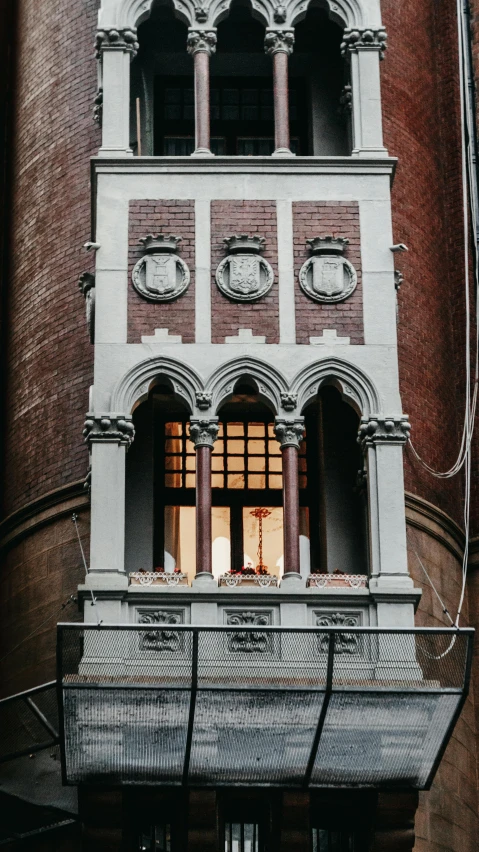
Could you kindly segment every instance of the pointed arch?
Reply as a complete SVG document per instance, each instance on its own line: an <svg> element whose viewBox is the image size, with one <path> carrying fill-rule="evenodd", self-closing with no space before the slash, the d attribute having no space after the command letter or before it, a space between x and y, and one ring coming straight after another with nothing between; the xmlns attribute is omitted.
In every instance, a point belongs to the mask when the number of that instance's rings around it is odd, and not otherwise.
<svg viewBox="0 0 479 852"><path fill-rule="evenodd" d="M345 400L355 409L359 416L369 416L380 413L381 407L379 394L372 380L356 366L338 358L332 357L305 367L296 376L291 385L291 392L297 394L297 408L300 413L314 399L322 385L331 384L339 390Z"/></svg>
<svg viewBox="0 0 479 852"><path fill-rule="evenodd" d="M129 415L136 407L147 398L150 391L158 379L164 378L171 386L174 393L186 406L190 414L195 413L197 407L196 400L196 395L204 390L202 381L198 374L190 366L167 357L159 356L141 362L129 370L117 383L112 394L111 407L113 411L118 411Z"/></svg>
<svg viewBox="0 0 479 852"><path fill-rule="evenodd" d="M211 375L206 384L206 390L212 395L212 411L217 412L218 408L232 397L235 385L241 379L248 379L254 382L258 390L258 398L278 414L281 408L281 394L288 390L286 381L280 372L270 365L258 359L247 356L237 358L223 365Z"/></svg>

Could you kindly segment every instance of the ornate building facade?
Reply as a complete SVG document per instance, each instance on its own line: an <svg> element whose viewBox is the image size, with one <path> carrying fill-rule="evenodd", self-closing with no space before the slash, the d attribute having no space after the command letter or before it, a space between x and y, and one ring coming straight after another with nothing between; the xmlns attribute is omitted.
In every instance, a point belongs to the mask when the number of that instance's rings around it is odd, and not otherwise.
<svg viewBox="0 0 479 852"><path fill-rule="evenodd" d="M65 834L29 839L34 848L230 852L356 852L396 850L473 852L477 834L477 721L470 632L453 630L461 596L465 543L463 474L438 481L416 458L440 470L453 464L460 445L465 392L465 269L461 158L461 97L456 12L444 0L336 0L329 2L101 0L22 0L5 19L12 31L6 109L9 120L4 359L4 486L1 584L2 690L5 697L48 683L59 713L51 732L54 761L21 717L25 747L5 747L5 791L31 804L57 807L72 817ZM468 577L459 627L475 626L478 503L473 476ZM39 721L49 717L31 694Z"/></svg>

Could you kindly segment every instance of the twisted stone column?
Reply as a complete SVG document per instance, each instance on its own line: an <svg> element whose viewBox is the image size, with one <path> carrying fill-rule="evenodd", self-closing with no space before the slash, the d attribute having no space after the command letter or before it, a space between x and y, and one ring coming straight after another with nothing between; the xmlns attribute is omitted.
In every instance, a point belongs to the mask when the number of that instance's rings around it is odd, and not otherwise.
<svg viewBox="0 0 479 852"><path fill-rule="evenodd" d="M187 46L188 53L194 57L195 123L195 147L194 156L212 156L210 148L210 98L209 65L210 56L216 51L216 30L204 30L190 29L188 33Z"/></svg>
<svg viewBox="0 0 479 852"><path fill-rule="evenodd" d="M294 42L294 30L271 30L267 29L265 40L265 52L273 58L274 115L275 129L275 150L272 156L293 156L290 147L289 114L288 56L292 53Z"/></svg>

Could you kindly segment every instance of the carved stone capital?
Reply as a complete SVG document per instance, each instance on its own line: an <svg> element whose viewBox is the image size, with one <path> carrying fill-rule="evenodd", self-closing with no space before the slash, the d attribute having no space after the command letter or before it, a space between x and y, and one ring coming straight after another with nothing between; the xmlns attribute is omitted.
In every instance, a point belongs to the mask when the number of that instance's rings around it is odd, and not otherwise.
<svg viewBox="0 0 479 852"><path fill-rule="evenodd" d="M189 424L189 431L190 439L194 445L195 450L203 446L213 448L219 429L217 417L205 419L192 419Z"/></svg>
<svg viewBox="0 0 479 852"><path fill-rule="evenodd" d="M372 417L368 418L362 418L358 434L358 442L364 450L371 446L384 443L392 443L402 445L406 443L409 438L411 427L407 416L396 416L381 418Z"/></svg>
<svg viewBox="0 0 479 852"><path fill-rule="evenodd" d="M384 59L384 54L387 47L387 34L385 28L381 27L376 29L354 29L346 28L343 33L343 40L341 44L341 55L345 57L352 52L363 49L372 49L380 51L380 59Z"/></svg>
<svg viewBox="0 0 479 852"><path fill-rule="evenodd" d="M304 434L304 418L300 417L295 419L291 419L275 418L274 430L276 437L279 442L282 449L289 446L294 446L298 451Z"/></svg>
<svg viewBox="0 0 479 852"><path fill-rule="evenodd" d="M102 126L103 102L103 88L99 87L96 94L94 100L93 115L93 119L101 128Z"/></svg>
<svg viewBox="0 0 479 852"><path fill-rule="evenodd" d="M297 402L297 394L291 393L282 392L280 395L281 403L282 408L286 411L292 411L296 408Z"/></svg>
<svg viewBox="0 0 479 852"><path fill-rule="evenodd" d="M102 51L109 49L113 49L122 50L131 54L131 60L135 57L139 48L139 44L137 40L137 32L136 28L124 28L122 29L109 28L98 30L96 34L95 47L97 58L100 58Z"/></svg>
<svg viewBox="0 0 479 852"><path fill-rule="evenodd" d="M267 29L264 42L265 53L271 56L279 52L283 52L289 55L292 53L295 39L294 30L290 29L281 29L279 30Z"/></svg>
<svg viewBox="0 0 479 852"><path fill-rule="evenodd" d="M124 444L128 448L131 444L134 438L135 431L131 416L115 415L103 414L105 415L96 415L89 413L84 424L83 435L86 443L99 442L103 441Z"/></svg>
<svg viewBox="0 0 479 852"><path fill-rule="evenodd" d="M210 56L214 54L216 50L217 35L215 30L211 29L207 30L193 29L189 29L187 40L187 50L190 55L194 55L199 52L205 52Z"/></svg>
<svg viewBox="0 0 479 852"><path fill-rule="evenodd" d="M212 397L211 393L201 392L197 391L196 394L196 401L197 407L201 410L207 410L211 407L212 401Z"/></svg>

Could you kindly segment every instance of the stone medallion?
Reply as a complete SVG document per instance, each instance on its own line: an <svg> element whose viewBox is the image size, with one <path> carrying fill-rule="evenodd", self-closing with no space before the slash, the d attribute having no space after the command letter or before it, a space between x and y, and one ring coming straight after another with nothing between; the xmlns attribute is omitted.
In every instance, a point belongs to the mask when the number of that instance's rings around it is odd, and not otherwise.
<svg viewBox="0 0 479 852"><path fill-rule="evenodd" d="M338 302L346 299L353 293L357 285L357 276L356 271L350 262L343 255L344 248L348 245L349 241L343 238L336 238L328 235L323 237L317 237L306 241L310 247L312 255L302 266L299 275L299 282L302 289L308 296L316 301L324 303Z"/></svg>
<svg viewBox="0 0 479 852"><path fill-rule="evenodd" d="M268 293L272 286L274 279L274 273L269 263L260 254L264 247L265 239L257 235L253 236L242 234L223 239L229 251L228 255L219 265L216 272L216 282L218 287L224 295L235 301L254 301Z"/></svg>
<svg viewBox="0 0 479 852"><path fill-rule="evenodd" d="M190 272L185 262L175 253L181 238L172 235L166 236L159 234L155 236L151 234L139 241L145 248L145 254L135 266L132 273L132 283L138 293L142 296L153 301L171 301L182 295L188 288L190 281Z"/></svg>

